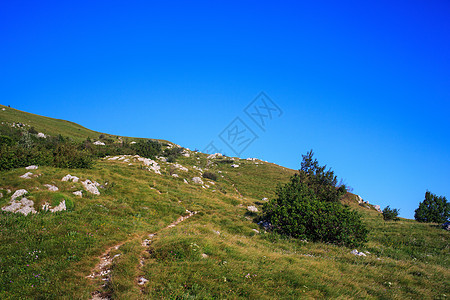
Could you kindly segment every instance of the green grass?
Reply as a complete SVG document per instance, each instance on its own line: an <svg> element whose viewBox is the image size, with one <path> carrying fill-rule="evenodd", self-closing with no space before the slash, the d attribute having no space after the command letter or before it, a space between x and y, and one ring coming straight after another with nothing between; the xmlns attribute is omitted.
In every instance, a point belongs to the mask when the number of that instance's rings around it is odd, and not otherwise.
<svg viewBox="0 0 450 300"><path fill-rule="evenodd" d="M331 299L447 299L449 294L449 233L441 229L435 224L425 224L405 219L387 222L372 207L366 208L359 206L353 195L349 194L343 199L344 203L361 212L370 231L369 240L365 247L357 250L370 252L367 257L356 257L349 253L352 249L328 244L299 241L264 232L254 221L255 215L248 214L246 207L251 204L261 209L263 197L274 198L277 185L287 182L294 171L269 163L256 164L245 160L234 161L241 166L233 169L230 162L221 163L217 160L208 164L206 155L191 152L191 157L181 157L176 161L189 169L188 173L171 169L170 164L161 163L162 176L146 170L136 163L132 165L118 161L99 160L91 170L42 167L32 172L41 176L26 180L18 177L27 171L23 168L0 172L0 206L6 205L11 195L5 192L24 188L29 191L28 198L33 200L38 214L26 216L0 212L0 299L34 298L39 299L87 299L102 283L101 279L91 280L87 278L106 249L119 243L124 244L111 254L121 254L112 265L111 281L104 290L115 299ZM98 196L84 192L82 198L72 195L74 191L83 190L81 183L62 182L61 178L68 174L95 181L103 185ZM210 187L205 189L190 182L193 177L202 175L193 166L205 169L218 175L217 182L202 178ZM55 205L64 199L73 203L72 210L54 213L40 211L40 207L45 202ZM64 128L57 122L36 116L28 120L42 123L43 128L33 125L39 132L54 125L54 135ZM200 212L173 228L165 228L187 210ZM140 243L150 233L157 233L147 252ZM77 126L68 125L67 134L76 139ZM150 281L141 289L136 280L141 275ZM49 192L43 184L52 184L60 188L58 192ZM144 266L139 266L140 257L146 258ZM171 172L177 173L179 178L172 177Z"/></svg>

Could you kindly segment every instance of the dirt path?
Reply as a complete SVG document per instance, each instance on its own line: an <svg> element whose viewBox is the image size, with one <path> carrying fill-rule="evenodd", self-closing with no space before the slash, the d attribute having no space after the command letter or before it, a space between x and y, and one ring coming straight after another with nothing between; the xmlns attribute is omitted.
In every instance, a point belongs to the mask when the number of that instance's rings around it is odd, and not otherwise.
<svg viewBox="0 0 450 300"><path fill-rule="evenodd" d="M122 254L111 255L112 250L117 250L124 244L132 240L127 240L113 246L107 249L100 257L100 261L92 271L90 275L86 276L86 278L95 279L101 277L103 282L104 282L96 291L92 293L92 300L107 300L111 299L110 295L104 290L111 278L112 264L115 258L119 257ZM186 220L196 214L198 212L193 212L186 210L188 214L184 216L180 216L177 220L173 222L161 230L171 228ZM142 246L146 248L143 252L147 250L157 233L151 233L146 236L148 237L142 242ZM142 289L143 286L148 280L143 277L144 276L139 276L137 280L138 284ZM139 261L140 263L139 270L141 270L144 265L144 258L142 254Z"/></svg>

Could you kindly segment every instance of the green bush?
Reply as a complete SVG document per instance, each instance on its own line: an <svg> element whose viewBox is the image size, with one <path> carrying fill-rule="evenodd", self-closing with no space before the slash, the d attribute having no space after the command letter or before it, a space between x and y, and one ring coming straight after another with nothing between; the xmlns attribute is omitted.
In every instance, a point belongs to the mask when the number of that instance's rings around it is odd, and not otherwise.
<svg viewBox="0 0 450 300"><path fill-rule="evenodd" d="M135 153L143 157L155 159L156 156L160 155L161 151L162 151L160 142L149 140L141 140L134 144L133 143L132 148L137 152Z"/></svg>
<svg viewBox="0 0 450 300"><path fill-rule="evenodd" d="M399 209L392 209L388 206L384 208L382 212L383 216L383 218L385 221L394 220L394 221L398 220Z"/></svg>
<svg viewBox="0 0 450 300"><path fill-rule="evenodd" d="M300 182L304 183L311 189L312 189L319 200L327 201L332 202L337 202L341 196L347 192L345 185L338 186L337 182L337 178L331 170L332 169L326 170L326 166L320 166L317 160L312 158L314 154L312 150L305 155L302 155L303 160L298 175L300 179Z"/></svg>
<svg viewBox="0 0 450 300"><path fill-rule="evenodd" d="M324 178L319 185L320 178L314 181L314 179L306 180L301 169L299 173L291 177L291 181L284 186L280 186L277 190L277 198L271 200L263 205L263 219L271 224L274 232L289 236L295 238L334 243L339 245L356 246L360 245L367 241L368 230L362 221L361 216L355 211L337 201L330 201L330 197L324 197L330 191L329 186L333 184L333 181L328 181L331 177ZM303 156L304 162L312 157L308 154L307 156ZM334 196L339 194L330 193ZM327 185L322 187L320 185Z"/></svg>
<svg viewBox="0 0 450 300"><path fill-rule="evenodd" d="M204 172L202 175L203 178L212 179L210 180L217 181L218 176L217 175L217 174L210 172Z"/></svg>
<svg viewBox="0 0 450 300"><path fill-rule="evenodd" d="M428 190L425 194L425 198L423 202L420 203L418 208L415 211L415 219L420 222L428 222L443 223L449 220L450 214L450 204L445 197L436 195L431 193Z"/></svg>
<svg viewBox="0 0 450 300"><path fill-rule="evenodd" d="M55 167L64 168L91 168L93 165L93 159L91 155L87 151L83 150L78 150L75 144L67 143L63 143L56 146L54 153L54 163L53 163Z"/></svg>

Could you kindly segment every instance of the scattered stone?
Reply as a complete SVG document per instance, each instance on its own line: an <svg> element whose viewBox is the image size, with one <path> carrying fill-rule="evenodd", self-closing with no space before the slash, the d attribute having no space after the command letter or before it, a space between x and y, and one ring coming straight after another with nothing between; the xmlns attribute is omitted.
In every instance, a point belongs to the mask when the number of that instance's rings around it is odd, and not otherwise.
<svg viewBox="0 0 450 300"><path fill-rule="evenodd" d="M75 176L73 176L69 174L65 176L62 179L62 181L71 181L75 183L79 181L79 178Z"/></svg>
<svg viewBox="0 0 450 300"><path fill-rule="evenodd" d="M137 142L134 141L130 142L130 144L137 144L135 143Z"/></svg>
<svg viewBox="0 0 450 300"><path fill-rule="evenodd" d="M105 144L105 143L100 141L96 141L92 144L97 145L99 145L104 146Z"/></svg>
<svg viewBox="0 0 450 300"><path fill-rule="evenodd" d="M165 157L157 157L160 161L165 162L167 162L167 158Z"/></svg>
<svg viewBox="0 0 450 300"><path fill-rule="evenodd" d="M33 177L33 173L29 172L25 173L25 174L20 176L20 178L27 179L31 179Z"/></svg>
<svg viewBox="0 0 450 300"><path fill-rule="evenodd" d="M11 197L11 201L17 200L15 199L21 197L29 192L26 191L28 190L23 189L20 189L14 192L14 193Z"/></svg>
<svg viewBox="0 0 450 300"><path fill-rule="evenodd" d="M174 167L182 171L183 171L187 172L188 170L188 168L182 166L181 164L176 163L172 165L174 166Z"/></svg>
<svg viewBox="0 0 450 300"><path fill-rule="evenodd" d="M193 180L192 181L196 184L202 184L203 186L203 182L201 178L199 177L195 177L191 179Z"/></svg>
<svg viewBox="0 0 450 300"><path fill-rule="evenodd" d="M76 196L82 197L82 191L80 190L81 191L76 191L72 193Z"/></svg>
<svg viewBox="0 0 450 300"><path fill-rule="evenodd" d="M180 176L177 174L172 174L172 177L178 178Z"/></svg>
<svg viewBox="0 0 450 300"><path fill-rule="evenodd" d="M358 203L361 203L365 201L358 195L356 195Z"/></svg>
<svg viewBox="0 0 450 300"><path fill-rule="evenodd" d="M231 167L236 168L238 168L240 166L236 164L232 164Z"/></svg>
<svg viewBox="0 0 450 300"><path fill-rule="evenodd" d="M145 278L144 277L140 277L138 280L138 284L141 285L143 285L149 281Z"/></svg>
<svg viewBox="0 0 450 300"><path fill-rule="evenodd" d="M185 179L183 179L184 183L188 184L188 181Z"/></svg>
<svg viewBox="0 0 450 300"><path fill-rule="evenodd" d="M46 184L43 185L48 188L49 191L51 191L55 192L59 190L59 188L54 185Z"/></svg>
<svg viewBox="0 0 450 300"><path fill-rule="evenodd" d="M218 235L222 234L220 232L220 231L213 230L214 233Z"/></svg>
<svg viewBox="0 0 450 300"><path fill-rule="evenodd" d="M52 209L50 209L51 212L55 212L62 211L66 210L65 200L63 200L63 201L59 203L59 205Z"/></svg>
<svg viewBox="0 0 450 300"><path fill-rule="evenodd" d="M89 192L95 195L100 195L100 193L96 187L100 185L96 182L94 181L93 183L91 180L87 179L86 181L82 182L81 182L85 189Z"/></svg>
<svg viewBox="0 0 450 300"><path fill-rule="evenodd" d="M205 259L209 257L207 254L203 253L201 255L203 259Z"/></svg>
<svg viewBox="0 0 450 300"><path fill-rule="evenodd" d="M351 255L352 254L356 256L367 256L364 252L360 252L356 249L355 249L351 251Z"/></svg>
<svg viewBox="0 0 450 300"><path fill-rule="evenodd" d="M261 199L263 200L261 201L268 201L269 199L265 197Z"/></svg>
<svg viewBox="0 0 450 300"><path fill-rule="evenodd" d="M11 200L10 205L2 208L3 211L7 211L15 213L21 213L25 215L26 216L30 213L36 213L36 211L34 208L34 203L33 201L26 198L23 198L19 201Z"/></svg>
<svg viewBox="0 0 450 300"><path fill-rule="evenodd" d="M260 232L256 229L252 229L255 233L259 234Z"/></svg>
<svg viewBox="0 0 450 300"><path fill-rule="evenodd" d="M2 107L2 111L5 111L7 109L3 108Z"/></svg>
<svg viewBox="0 0 450 300"><path fill-rule="evenodd" d="M3 193L0 192L0 198L3 198Z"/></svg>
<svg viewBox="0 0 450 300"><path fill-rule="evenodd" d="M43 133L39 132L37 135L38 138L47 138L47 136Z"/></svg>
<svg viewBox="0 0 450 300"><path fill-rule="evenodd" d="M382 211L379 205L374 205L374 207L378 212L382 213Z"/></svg>
<svg viewBox="0 0 450 300"><path fill-rule="evenodd" d="M148 167L148 170L151 170L158 174L161 174L160 170L160 166L159 165L156 161L146 158L140 157L138 156L137 160L143 162L144 165Z"/></svg>
<svg viewBox="0 0 450 300"><path fill-rule="evenodd" d="M33 170L38 169L38 166L34 165L29 165L31 166L28 166L24 169L29 170Z"/></svg>
<svg viewBox="0 0 450 300"><path fill-rule="evenodd" d="M256 213L257 211L258 213L258 210L256 206L247 206L247 210L250 212Z"/></svg>
<svg viewBox="0 0 450 300"><path fill-rule="evenodd" d="M218 157L220 157L224 156L220 153L214 153L216 154L212 154L207 157L207 159L214 159Z"/></svg>

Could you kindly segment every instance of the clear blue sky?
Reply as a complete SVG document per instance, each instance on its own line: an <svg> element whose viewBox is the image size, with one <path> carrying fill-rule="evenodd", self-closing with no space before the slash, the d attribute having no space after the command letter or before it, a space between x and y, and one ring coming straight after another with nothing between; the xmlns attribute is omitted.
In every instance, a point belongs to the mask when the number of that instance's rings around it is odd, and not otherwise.
<svg viewBox="0 0 450 300"><path fill-rule="evenodd" d="M360 195L371 203L399 208L401 216L411 218L426 190L450 197L450 1L378 1L108 1L3 1L0 6L0 103L25 111L76 122L88 128L112 134L166 139L192 149L202 149L213 140L220 144L219 134L238 116L259 137L240 154L244 157L256 157L295 169L299 168L302 154L313 148L320 163L328 165ZM265 132L245 114L244 109L263 90L282 111L266 122ZM223 152L233 156L233 151L222 144Z"/></svg>

